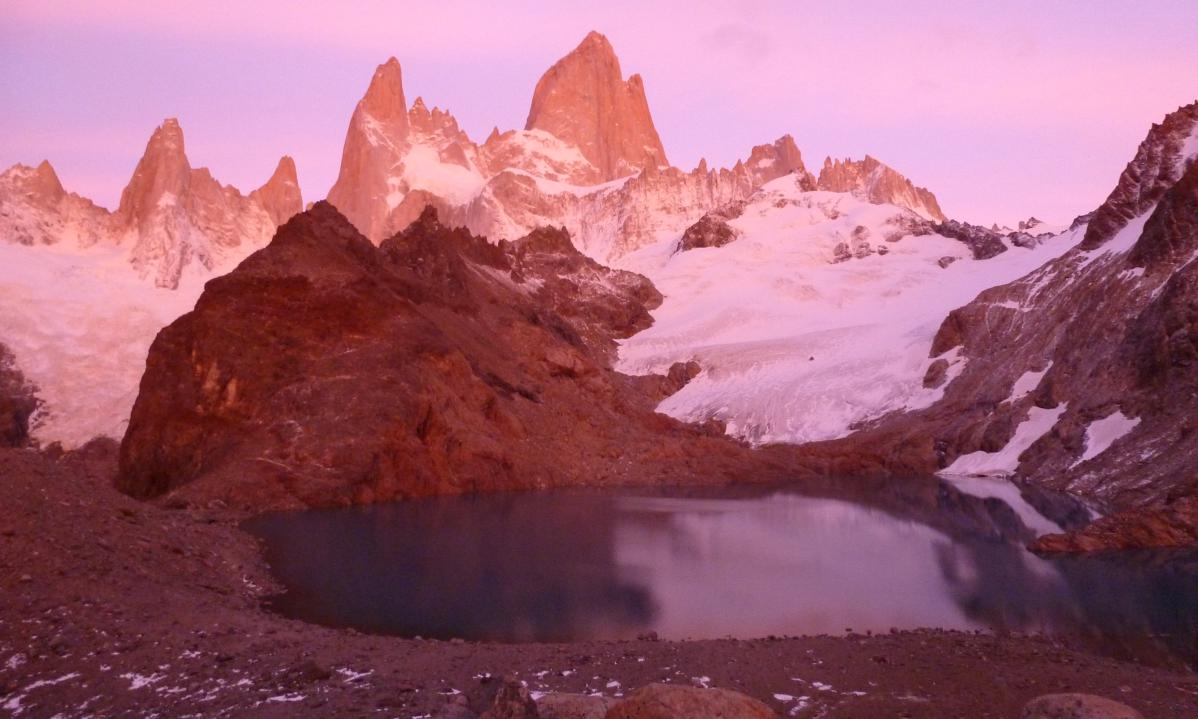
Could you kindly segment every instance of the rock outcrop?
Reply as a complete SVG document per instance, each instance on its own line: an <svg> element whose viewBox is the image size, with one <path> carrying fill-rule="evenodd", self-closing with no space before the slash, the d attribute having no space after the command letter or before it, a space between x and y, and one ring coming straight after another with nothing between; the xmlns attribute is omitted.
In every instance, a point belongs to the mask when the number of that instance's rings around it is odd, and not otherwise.
<svg viewBox="0 0 1198 719"><path fill-rule="evenodd" d="M121 452L119 488L137 497L170 494L251 509L330 506L463 491L675 481L723 481L734 476L779 477L792 471L783 454L757 451L652 411L667 378L626 376L611 370L615 340L645 326L660 296L640 275L606 269L578 253L562 230L542 230L514 243L493 243L441 224L431 208L406 230L375 247L328 203L319 203L282 226L275 239L229 274L209 282L195 309L163 330L153 344Z"/></svg>
<svg viewBox="0 0 1198 719"><path fill-rule="evenodd" d="M603 181L613 180L647 168L668 166L666 154L651 117L641 76L635 74L624 80L615 52L607 38L596 32L590 32L575 49L557 62L541 77L535 88L525 129L545 131L578 148L586 159L597 168Z"/></svg>
<svg viewBox="0 0 1198 719"><path fill-rule="evenodd" d="M729 220L734 219L742 214L745 203L739 202L705 214L700 220L686 229L681 237L676 251L681 252L699 248L723 246L736 239L738 232L728 224Z"/></svg>
<svg viewBox="0 0 1198 719"><path fill-rule="evenodd" d="M942 222L947 219L933 194L925 188L917 187L897 171L867 154L863 161L825 159L817 184L819 190L834 192L848 192L874 203L887 203L910 209L925 218Z"/></svg>
<svg viewBox="0 0 1198 719"><path fill-rule="evenodd" d="M1030 547L1033 551L1044 554L1077 553L1096 551L1134 549L1171 549L1198 545L1198 494L1190 494L1173 499L1169 498L1162 504L1124 510L1096 520L1084 527L1070 533L1045 535L1032 542Z"/></svg>
<svg viewBox="0 0 1198 719"><path fill-rule="evenodd" d="M1129 706L1101 696L1078 693L1064 693L1039 696L1026 704L1019 719L1144 719L1142 714Z"/></svg>

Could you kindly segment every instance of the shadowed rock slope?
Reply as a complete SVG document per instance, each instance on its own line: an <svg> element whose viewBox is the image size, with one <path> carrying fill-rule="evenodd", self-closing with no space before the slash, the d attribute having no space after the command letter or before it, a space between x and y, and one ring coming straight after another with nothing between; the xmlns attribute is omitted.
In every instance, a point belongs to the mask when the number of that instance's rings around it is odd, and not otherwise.
<svg viewBox="0 0 1198 719"><path fill-rule="evenodd" d="M462 229L445 228L430 209L404 231L375 247L329 204L320 203L283 226L272 242L225 276L209 282L194 311L173 322L155 339L121 451L118 487L131 495L148 498L172 493L178 502L219 500L249 510L345 505L443 493L559 486L784 478L791 472L791 450L753 451L708 428L686 425L652 411L657 402L692 376L696 368L677 365L668 377L630 377L611 370L616 339L648 326L648 310L662 299L649 282L637 274L607 269L577 253L563 230L541 229L518 241L492 245Z"/></svg>

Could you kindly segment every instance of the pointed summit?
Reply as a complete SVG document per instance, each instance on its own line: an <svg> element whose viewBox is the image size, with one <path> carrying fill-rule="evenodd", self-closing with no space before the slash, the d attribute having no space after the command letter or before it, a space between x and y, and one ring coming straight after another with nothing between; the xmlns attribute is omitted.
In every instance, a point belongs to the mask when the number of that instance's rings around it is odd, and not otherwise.
<svg viewBox="0 0 1198 719"><path fill-rule="evenodd" d="M59 178L48 160L43 160L34 171L34 179L33 188L39 195L48 199L59 199L66 194Z"/></svg>
<svg viewBox="0 0 1198 719"><path fill-rule="evenodd" d="M639 75L633 75L625 82L615 52L606 37L592 30L574 50L556 63L542 76L535 89L526 125L527 130L543 130L577 147L586 159L596 166L605 180L617 179L641 168L668 164L665 152L651 117L642 81Z"/></svg>
<svg viewBox="0 0 1198 719"><path fill-rule="evenodd" d="M377 67L367 91L358 105L358 109L381 122L393 122L402 127L406 135L407 107L403 87L401 66L396 58L392 57Z"/></svg>
<svg viewBox="0 0 1198 719"><path fill-rule="evenodd" d="M189 183L191 169L185 154L183 132L176 118L167 118L153 133L130 181L122 193L117 213L130 225L143 218L167 196L177 197L186 191Z"/></svg>
<svg viewBox="0 0 1198 719"><path fill-rule="evenodd" d="M281 225L294 215L304 211L294 160L285 154L280 160L273 174L265 184L250 194L250 198L259 202L271 218L275 225Z"/></svg>
<svg viewBox="0 0 1198 719"><path fill-rule="evenodd" d="M408 108L404 97L400 64L394 57L376 68L367 91L356 107L347 130L339 176L328 194L328 201L344 214L359 231L376 242L381 240L391 205L387 198L394 192L390 184L391 172L402 159L408 148L411 131Z"/></svg>

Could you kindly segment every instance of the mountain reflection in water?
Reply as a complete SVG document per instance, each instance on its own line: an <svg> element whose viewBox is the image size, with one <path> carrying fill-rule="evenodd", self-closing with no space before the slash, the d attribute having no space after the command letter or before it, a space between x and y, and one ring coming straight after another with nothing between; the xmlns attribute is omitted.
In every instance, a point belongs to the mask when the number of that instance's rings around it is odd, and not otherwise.
<svg viewBox="0 0 1198 719"><path fill-rule="evenodd" d="M1022 549L1031 534L1017 514L1001 500L971 497L936 479L808 482L794 487L643 491L561 491L438 498L358 508L269 515L248 522L246 528L264 540L268 560L286 591L270 601L278 612L304 620L386 634L507 641L554 641L629 637L652 630L667 638L747 637L924 628L1044 631L1068 636L1116 654L1160 661L1181 658L1193 662L1198 631L1198 560L1193 555L1137 553L1093 558L1041 559Z"/></svg>

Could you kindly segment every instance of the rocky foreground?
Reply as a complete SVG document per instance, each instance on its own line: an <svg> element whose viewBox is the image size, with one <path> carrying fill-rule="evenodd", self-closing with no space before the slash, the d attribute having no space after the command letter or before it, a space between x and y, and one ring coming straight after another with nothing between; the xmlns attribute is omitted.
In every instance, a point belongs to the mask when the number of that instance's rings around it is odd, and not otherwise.
<svg viewBox="0 0 1198 719"><path fill-rule="evenodd" d="M0 710L19 717L163 715L174 716L470 716L498 690L503 674L525 681L543 716L556 716L546 692L601 693L615 699L651 683L720 687L745 693L780 715L803 717L1018 717L1024 704L1040 694L1084 691L1117 699L1152 719L1198 716L1198 678L1188 672L1130 664L1069 649L1048 639L928 631L869 636L770 638L687 642L641 641L513 645L386 638L304 624L267 613L259 603L275 588L253 539L236 527L238 516L218 508L174 509L132 499L112 489L116 447L97 441L81 451L57 457L25 448L0 451Z"/></svg>

